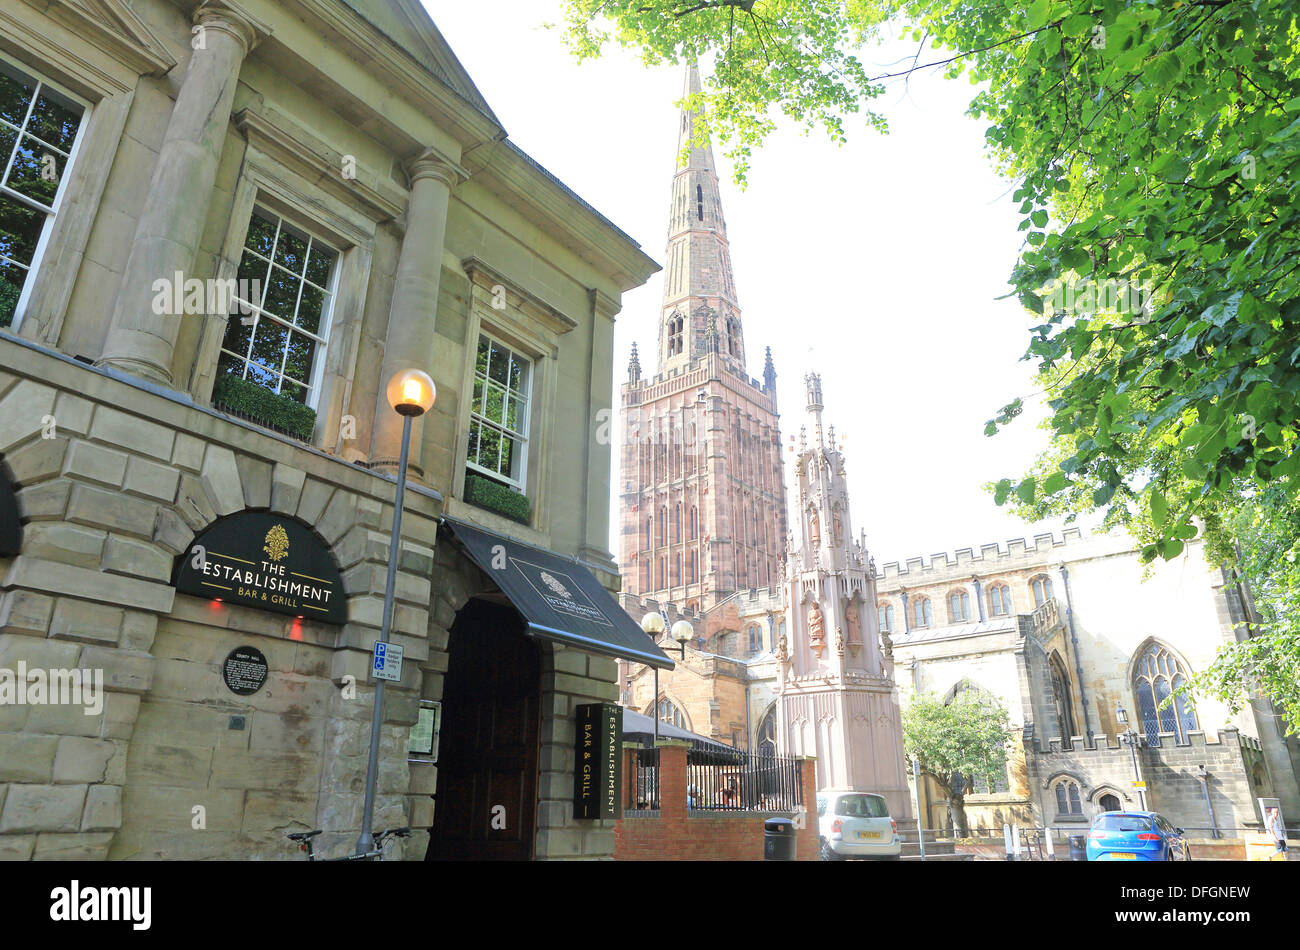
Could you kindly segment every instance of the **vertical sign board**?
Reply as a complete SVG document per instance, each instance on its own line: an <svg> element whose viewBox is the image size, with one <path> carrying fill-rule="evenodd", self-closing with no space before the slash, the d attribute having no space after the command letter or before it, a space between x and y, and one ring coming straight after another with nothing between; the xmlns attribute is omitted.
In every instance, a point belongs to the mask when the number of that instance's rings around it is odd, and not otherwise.
<svg viewBox="0 0 1300 950"><path fill-rule="evenodd" d="M622 817L621 771L622 708L614 703L579 704L576 711L576 736L574 817L580 819L616 819Z"/></svg>
<svg viewBox="0 0 1300 950"><path fill-rule="evenodd" d="M0 462L0 558L19 555L21 544L22 528L14 489L6 474L4 466Z"/></svg>

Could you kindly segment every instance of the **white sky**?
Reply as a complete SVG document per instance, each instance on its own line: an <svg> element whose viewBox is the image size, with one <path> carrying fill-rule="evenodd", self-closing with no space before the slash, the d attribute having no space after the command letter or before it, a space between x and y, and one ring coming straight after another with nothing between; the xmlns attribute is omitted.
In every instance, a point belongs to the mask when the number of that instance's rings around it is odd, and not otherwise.
<svg viewBox="0 0 1300 950"><path fill-rule="evenodd" d="M784 125L754 157L744 193L731 182L731 166L715 146L751 377L761 377L764 346L773 348L784 444L805 420L802 375L812 368L822 373L826 419L844 439L855 535L863 526L877 563L1021 537L1059 525L1030 526L995 506L982 484L1023 472L1047 442L1036 404L997 438L984 437L983 424L1016 395L1032 394L1031 363L1021 362L1031 322L1013 299L999 301L1022 241L1012 183L996 175L983 151L985 123L963 115L976 87L930 70L874 101L891 125L887 136L849 122L849 143L842 147ZM664 263L681 67L645 68L634 54L612 46L601 59L578 66L556 32L539 26L562 19L556 0L423 0L432 17L515 142ZM632 341L638 342L644 372L653 372L663 272L625 297L615 331L615 386L624 380ZM864 50L871 74L896 71L888 67L915 44ZM788 450L786 486L793 486Z"/></svg>

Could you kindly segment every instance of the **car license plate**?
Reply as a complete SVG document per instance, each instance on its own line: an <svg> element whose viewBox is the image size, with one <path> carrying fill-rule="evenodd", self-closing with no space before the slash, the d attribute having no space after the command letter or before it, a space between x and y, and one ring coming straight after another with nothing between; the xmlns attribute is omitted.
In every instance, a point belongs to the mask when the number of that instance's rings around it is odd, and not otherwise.
<svg viewBox="0 0 1300 950"><path fill-rule="evenodd" d="M1137 856L1133 853L1115 852L1111 852L1110 857L1114 859L1121 859L1136 860Z"/></svg>
<svg viewBox="0 0 1300 950"><path fill-rule="evenodd" d="M881 837L881 833L876 831L858 831L857 835L859 839L878 839Z"/></svg>

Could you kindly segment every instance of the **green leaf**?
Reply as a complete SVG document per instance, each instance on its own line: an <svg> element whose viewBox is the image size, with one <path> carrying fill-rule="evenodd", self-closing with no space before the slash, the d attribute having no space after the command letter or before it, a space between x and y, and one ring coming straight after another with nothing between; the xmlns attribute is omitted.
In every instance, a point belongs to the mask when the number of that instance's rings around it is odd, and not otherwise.
<svg viewBox="0 0 1300 950"><path fill-rule="evenodd" d="M1149 501L1152 520L1157 531L1163 531L1167 520L1168 510L1167 502L1164 493L1154 487L1151 492Z"/></svg>
<svg viewBox="0 0 1300 950"><path fill-rule="evenodd" d="M1036 479L1032 478L1024 479L1017 487L1016 492L1017 496L1021 501L1027 505L1032 505L1035 499L1037 484Z"/></svg>

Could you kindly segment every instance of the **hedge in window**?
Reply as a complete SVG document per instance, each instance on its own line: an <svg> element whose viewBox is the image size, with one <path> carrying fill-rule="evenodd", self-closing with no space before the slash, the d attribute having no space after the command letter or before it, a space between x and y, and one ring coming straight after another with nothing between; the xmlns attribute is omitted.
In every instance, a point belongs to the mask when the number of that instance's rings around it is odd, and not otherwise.
<svg viewBox="0 0 1300 950"><path fill-rule="evenodd" d="M495 512L521 523L527 524L530 512L530 503L527 496L499 483L467 471L465 483L465 501Z"/></svg>
<svg viewBox="0 0 1300 950"><path fill-rule="evenodd" d="M213 406L293 436L303 441L311 441L316 418L315 410L285 395L277 394L256 383L228 374L218 375L214 387L212 401Z"/></svg>

